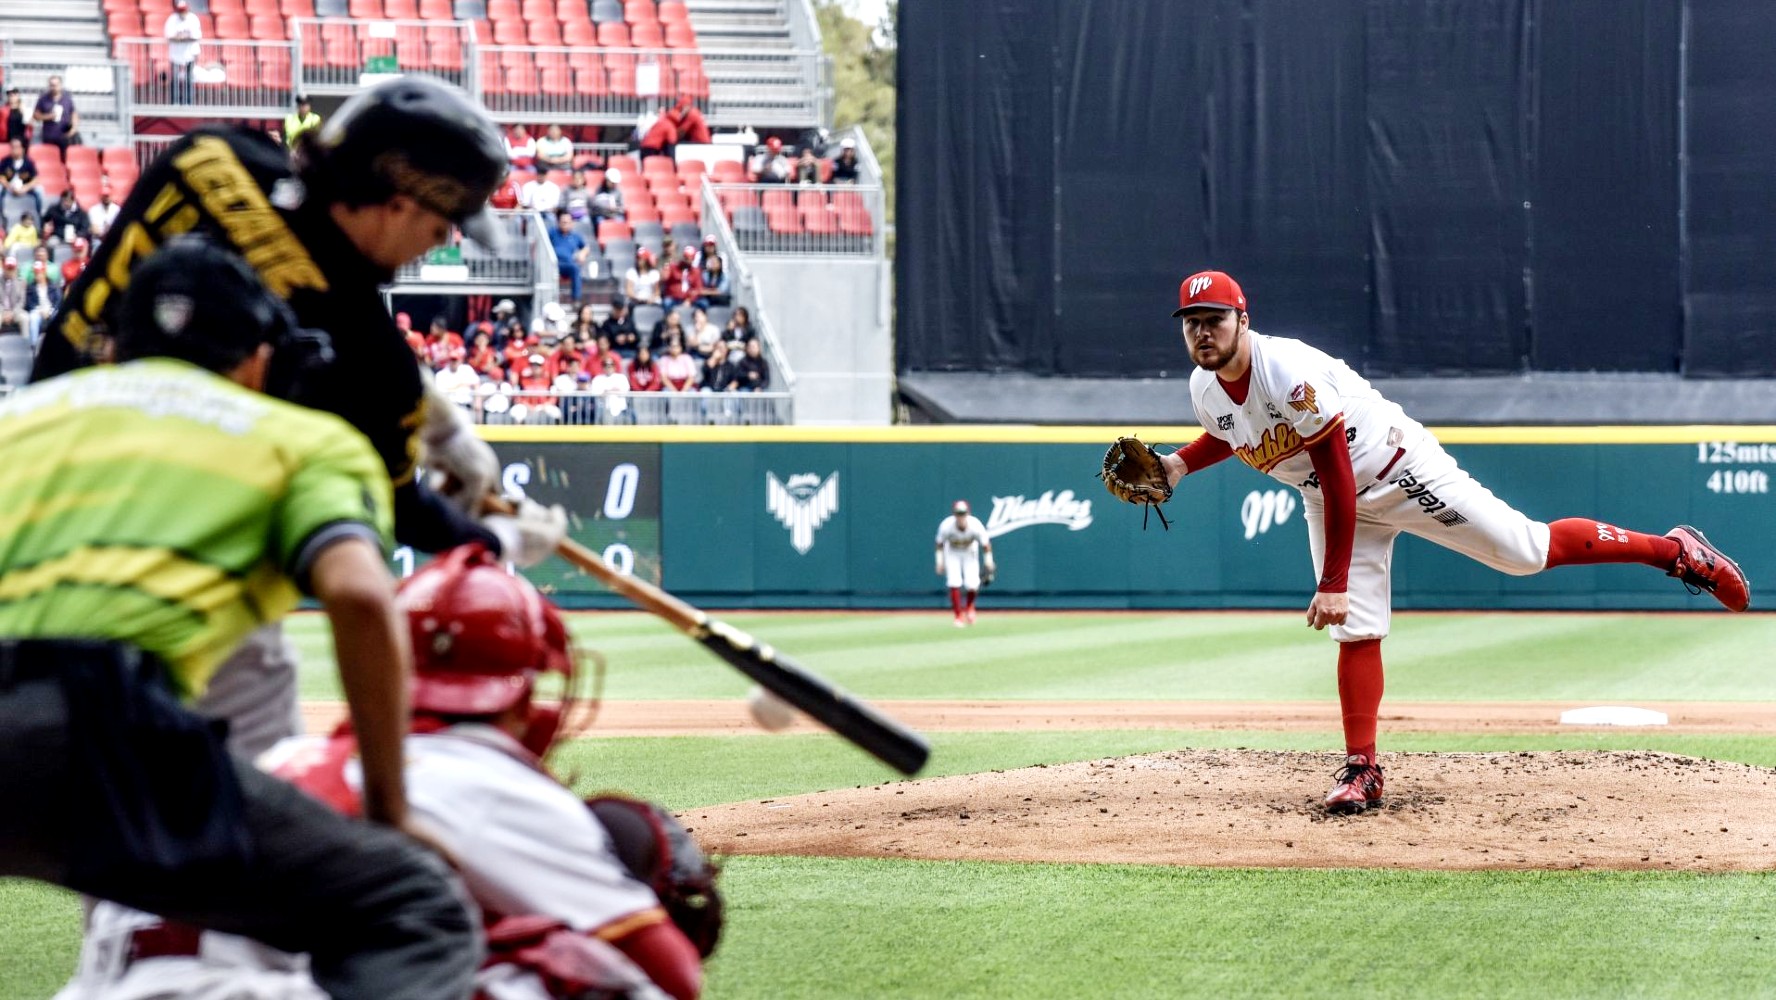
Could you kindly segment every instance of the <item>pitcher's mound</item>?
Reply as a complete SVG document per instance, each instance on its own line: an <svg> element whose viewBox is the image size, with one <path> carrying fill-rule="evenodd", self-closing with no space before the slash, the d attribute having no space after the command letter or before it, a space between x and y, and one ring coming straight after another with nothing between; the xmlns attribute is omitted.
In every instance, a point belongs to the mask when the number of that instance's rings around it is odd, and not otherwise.
<svg viewBox="0 0 1776 1000"><path fill-rule="evenodd" d="M1776 865L1776 770L1645 751L1382 755L1388 789L1384 805L1359 816L1329 816L1319 804L1341 759L1331 754L1229 750L1183 751L929 779L689 810L681 818L714 853L1273 867L1556 868L1763 870Z"/></svg>

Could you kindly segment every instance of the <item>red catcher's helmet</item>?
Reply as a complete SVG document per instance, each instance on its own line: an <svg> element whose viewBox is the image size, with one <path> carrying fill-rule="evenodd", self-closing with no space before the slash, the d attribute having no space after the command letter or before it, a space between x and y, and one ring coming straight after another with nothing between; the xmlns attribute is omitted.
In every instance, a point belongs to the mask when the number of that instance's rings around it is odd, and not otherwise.
<svg viewBox="0 0 1776 1000"><path fill-rule="evenodd" d="M567 629L557 610L525 579L508 573L494 556L477 543L447 551L403 583L397 599L408 620L415 664L412 704L416 712L464 716L495 715L510 708L529 695L539 674L552 671L565 674L570 695L573 687L573 665ZM547 735L533 732L542 742L539 755L553 737L553 725ZM558 717L560 710L543 710Z"/></svg>

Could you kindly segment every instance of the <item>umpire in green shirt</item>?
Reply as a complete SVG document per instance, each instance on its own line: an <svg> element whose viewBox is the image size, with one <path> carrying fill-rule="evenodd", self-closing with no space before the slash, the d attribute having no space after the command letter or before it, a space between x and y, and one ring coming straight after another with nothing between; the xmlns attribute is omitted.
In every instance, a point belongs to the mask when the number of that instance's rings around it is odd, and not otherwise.
<svg viewBox="0 0 1776 1000"><path fill-rule="evenodd" d="M477 928L441 861L409 836L401 757L410 655L382 555L391 520L389 475L365 438L342 419L260 394L271 353L306 343L287 309L239 258L200 237L180 237L137 268L114 340L119 365L86 369L31 386L0 405L0 872L36 878L198 926L244 934L286 951L310 953L316 981L334 998L466 998L479 957ZM225 752L223 728L183 707L243 636L293 609L304 592L318 600L331 621L340 676L362 748L366 822L348 820ZM142 944L167 955L165 939Z"/></svg>

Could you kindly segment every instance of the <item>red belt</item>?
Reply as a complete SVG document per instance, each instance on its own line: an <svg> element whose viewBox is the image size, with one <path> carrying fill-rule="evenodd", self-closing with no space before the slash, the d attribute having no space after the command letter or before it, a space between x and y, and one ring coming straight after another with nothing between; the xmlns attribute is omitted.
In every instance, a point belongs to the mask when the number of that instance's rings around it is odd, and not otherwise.
<svg viewBox="0 0 1776 1000"><path fill-rule="evenodd" d="M163 922L136 929L131 935L128 953L128 964L159 957L194 957L199 954L202 929L194 926L168 922Z"/></svg>
<svg viewBox="0 0 1776 1000"><path fill-rule="evenodd" d="M1384 480L1386 476L1404 455L1405 449L1402 447L1396 450L1396 454L1392 458L1375 477L1378 481Z"/></svg>

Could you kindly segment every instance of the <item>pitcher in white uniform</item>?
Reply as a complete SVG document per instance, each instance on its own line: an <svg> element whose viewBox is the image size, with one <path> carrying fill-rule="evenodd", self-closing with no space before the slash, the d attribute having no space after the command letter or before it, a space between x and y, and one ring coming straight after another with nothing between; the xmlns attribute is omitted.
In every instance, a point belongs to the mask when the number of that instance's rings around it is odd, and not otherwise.
<svg viewBox="0 0 1776 1000"><path fill-rule="evenodd" d="M701 988L701 949L714 950L713 931L693 941L673 921L658 894L625 863L630 843L613 832L603 799L586 804L547 772L541 758L555 740L567 704L533 702L535 680L547 673L565 674L564 690L572 693L574 667L565 624L546 599L477 544L446 552L403 584L400 598L415 649L414 732L405 740L407 793L418 825L450 853L486 921L490 959L477 978L477 1000L541 1000L580 995L619 996L639 1000L694 1000ZM156 1000L175 997L225 1000L325 1000L307 973L307 960L240 938L178 925L110 902L100 902L93 913L76 976L56 1000ZM355 737L346 726L331 736L286 738L261 757L260 765L349 816L360 813L362 778ZM696 848L674 845L674 853L694 853Z"/></svg>
<svg viewBox="0 0 1776 1000"><path fill-rule="evenodd" d="M936 574L945 577L957 628L974 624L976 618L976 598L983 581L990 583L996 571L990 539L982 522L971 514L966 500L956 500L951 515L941 521L936 534Z"/></svg>
<svg viewBox="0 0 1776 1000"><path fill-rule="evenodd" d="M1740 569L1694 528L1681 524L1662 536L1643 534L1590 518L1536 521L1508 505L1463 471L1430 433L1343 362L1299 340L1261 335L1251 328L1246 299L1235 279L1220 271L1203 271L1186 278L1178 290L1183 339L1197 367L1190 384L1195 415L1207 433L1164 460L1171 482L1232 456L1301 492L1317 586L1306 619L1339 643L1338 679L1347 757L1325 802L1332 812L1359 812L1380 802L1384 783L1376 758L1376 725L1383 684L1380 644L1389 631L1391 558L1396 535L1409 532L1511 575L1530 575L1555 566L1594 563L1642 563L1663 570L1697 593L1707 591L1733 612L1749 606L1749 585Z"/></svg>

